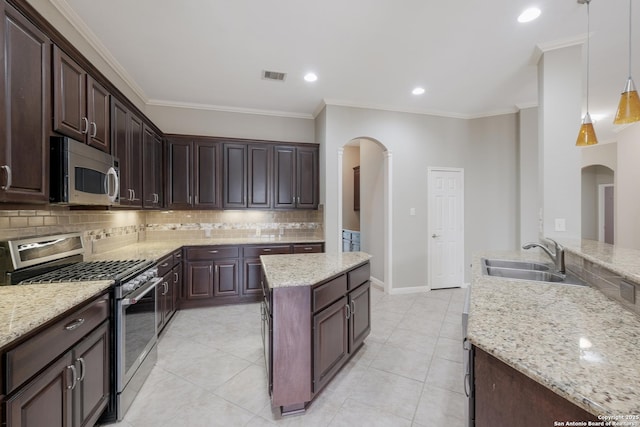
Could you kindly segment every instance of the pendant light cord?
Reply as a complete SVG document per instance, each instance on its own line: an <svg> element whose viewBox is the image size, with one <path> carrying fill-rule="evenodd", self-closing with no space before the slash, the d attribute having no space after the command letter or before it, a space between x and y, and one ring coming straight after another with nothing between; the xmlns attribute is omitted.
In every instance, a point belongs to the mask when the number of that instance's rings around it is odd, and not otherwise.
<svg viewBox="0 0 640 427"><path fill-rule="evenodd" d="M632 53L632 4L632 0L629 0L629 36L628 53L629 65L628 63L629 73L629 79L631 79L632 71L631 63Z"/></svg>
<svg viewBox="0 0 640 427"><path fill-rule="evenodd" d="M590 0L586 0L587 6L587 55L586 53L587 65L586 80L587 84L586 93L586 111L589 115L589 73L590 57L589 59L590 51Z"/></svg>

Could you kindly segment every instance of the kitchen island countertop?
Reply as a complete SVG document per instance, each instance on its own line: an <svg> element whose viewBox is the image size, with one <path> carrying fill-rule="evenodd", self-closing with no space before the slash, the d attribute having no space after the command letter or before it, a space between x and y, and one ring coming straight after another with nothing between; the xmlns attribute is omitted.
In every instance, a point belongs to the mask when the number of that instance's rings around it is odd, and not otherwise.
<svg viewBox="0 0 640 427"><path fill-rule="evenodd" d="M640 345L640 317L608 298L597 289L590 287L507 279L482 275L480 258L488 258L549 261L549 259L534 252L517 251L513 252L489 252L475 255L473 261L468 337L471 343L594 415L625 416L640 416L640 360L638 356Z"/></svg>
<svg viewBox="0 0 640 427"><path fill-rule="evenodd" d="M323 281L369 260L372 256L363 252L344 252L346 253L329 254L325 253L281 255L264 255L260 257L265 275L270 288L302 286L310 286Z"/></svg>

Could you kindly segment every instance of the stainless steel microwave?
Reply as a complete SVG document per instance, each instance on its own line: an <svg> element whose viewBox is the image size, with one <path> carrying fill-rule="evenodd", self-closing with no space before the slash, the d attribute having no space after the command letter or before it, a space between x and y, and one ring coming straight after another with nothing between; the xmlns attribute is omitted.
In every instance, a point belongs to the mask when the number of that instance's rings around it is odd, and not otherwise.
<svg viewBox="0 0 640 427"><path fill-rule="evenodd" d="M50 202L59 204L80 205L101 205L106 206L119 204L119 162L115 157L67 137L57 137L50 138Z"/></svg>

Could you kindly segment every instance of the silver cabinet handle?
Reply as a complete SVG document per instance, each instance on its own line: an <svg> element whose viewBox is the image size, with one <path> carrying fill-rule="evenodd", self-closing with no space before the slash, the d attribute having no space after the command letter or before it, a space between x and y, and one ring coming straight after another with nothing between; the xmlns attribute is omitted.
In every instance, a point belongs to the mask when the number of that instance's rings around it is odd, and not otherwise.
<svg viewBox="0 0 640 427"><path fill-rule="evenodd" d="M77 371L75 366L73 365L68 365L66 369L71 370L73 379L72 384L67 386L68 391L69 390L73 390L76 387L77 383Z"/></svg>
<svg viewBox="0 0 640 427"><path fill-rule="evenodd" d="M78 381L83 381L85 377L86 371L85 361L83 357L79 358L76 361L80 363L80 376L78 379Z"/></svg>
<svg viewBox="0 0 640 427"><path fill-rule="evenodd" d="M7 176L6 185L2 186L1 189L7 191L11 188L12 182L12 172L10 166L6 165L0 166L0 170L1 169L5 170Z"/></svg>
<svg viewBox="0 0 640 427"><path fill-rule="evenodd" d="M178 273L175 273L174 271L174 284L178 283Z"/></svg>
<svg viewBox="0 0 640 427"><path fill-rule="evenodd" d="M97 126L95 122L91 122L90 124L91 124L92 131L90 135L92 138L96 137L97 133Z"/></svg>
<svg viewBox="0 0 640 427"><path fill-rule="evenodd" d="M166 263L164 263L159 267L162 267L163 268L168 266L170 264Z"/></svg>
<svg viewBox="0 0 640 427"><path fill-rule="evenodd" d="M163 281L163 286L164 290L162 294L162 296L163 296L167 295L168 291L168 285L166 281L164 283Z"/></svg>
<svg viewBox="0 0 640 427"><path fill-rule="evenodd" d="M265 248L264 247L263 252L270 252L273 250L269 248Z"/></svg>
<svg viewBox="0 0 640 427"><path fill-rule="evenodd" d="M132 199L130 200L135 201L137 200L135 195L135 191L134 189L130 190L132 191Z"/></svg>
<svg viewBox="0 0 640 427"><path fill-rule="evenodd" d="M314 248L310 247L305 247L304 250L306 251L310 251Z"/></svg>
<svg viewBox="0 0 640 427"><path fill-rule="evenodd" d="M218 250L209 250L208 252L212 254L217 254L218 252Z"/></svg>
<svg viewBox="0 0 640 427"><path fill-rule="evenodd" d="M347 310L346 317L347 320L350 319L351 315L351 308L349 304L346 304L345 306Z"/></svg>
<svg viewBox="0 0 640 427"><path fill-rule="evenodd" d="M85 319L83 318L79 318L70 323L65 326L65 330L69 331L73 331L74 330L81 326L85 321Z"/></svg>
<svg viewBox="0 0 640 427"><path fill-rule="evenodd" d="M83 134L87 134L88 132L89 126L89 122L87 118L88 117L82 117L82 122L84 126L85 127L81 128L81 133Z"/></svg>
<svg viewBox="0 0 640 427"><path fill-rule="evenodd" d="M355 307L355 301L351 301L351 315L354 316L355 316L356 312Z"/></svg>
<svg viewBox="0 0 640 427"><path fill-rule="evenodd" d="M194 198L194 202L197 206L198 202L198 195L195 195Z"/></svg>
<svg viewBox="0 0 640 427"><path fill-rule="evenodd" d="M217 264L215 267L215 274L217 275L219 271L219 267Z"/></svg>
<svg viewBox="0 0 640 427"><path fill-rule="evenodd" d="M432 238L437 238L442 236L439 235L434 233L433 235L432 233Z"/></svg>
<svg viewBox="0 0 640 427"><path fill-rule="evenodd" d="M463 387L464 385L464 390L466 397L470 397L470 391L471 393L470 386L470 374L468 373L466 373L463 380L464 382Z"/></svg>

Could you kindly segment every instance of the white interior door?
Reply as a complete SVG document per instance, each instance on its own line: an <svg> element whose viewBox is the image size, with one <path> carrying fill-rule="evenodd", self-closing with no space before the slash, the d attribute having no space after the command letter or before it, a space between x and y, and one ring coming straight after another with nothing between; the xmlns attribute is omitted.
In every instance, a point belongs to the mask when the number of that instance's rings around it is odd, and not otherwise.
<svg viewBox="0 0 640 427"><path fill-rule="evenodd" d="M430 288L435 289L459 287L463 284L464 212L463 208L464 192L464 174L463 169L440 168L429 168L429 194L428 198L429 206L429 268Z"/></svg>

